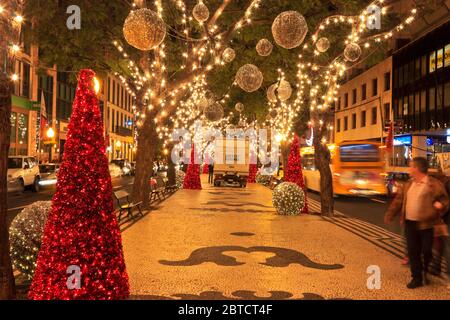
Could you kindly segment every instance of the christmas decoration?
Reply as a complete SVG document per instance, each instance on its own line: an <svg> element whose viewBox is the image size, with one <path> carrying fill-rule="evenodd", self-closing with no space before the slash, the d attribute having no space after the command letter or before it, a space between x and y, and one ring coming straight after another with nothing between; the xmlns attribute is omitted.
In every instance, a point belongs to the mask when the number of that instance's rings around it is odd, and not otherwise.
<svg viewBox="0 0 450 320"><path fill-rule="evenodd" d="M275 119L277 117L278 113L276 109L272 109L269 113L270 117L273 119Z"/></svg>
<svg viewBox="0 0 450 320"><path fill-rule="evenodd" d="M317 52L318 50L321 53L326 52L328 50L330 46L330 42L329 41L326 37L321 37L316 43Z"/></svg>
<svg viewBox="0 0 450 320"><path fill-rule="evenodd" d="M200 177L200 165L195 163L195 159L196 157L195 155L194 144L192 144L190 165L189 163L188 167L183 184L183 189L194 189L198 190L202 189Z"/></svg>
<svg viewBox="0 0 450 320"><path fill-rule="evenodd" d="M202 168L202 173L205 174L209 173L209 167L207 163L205 163L207 162L203 163Z"/></svg>
<svg viewBox="0 0 450 320"><path fill-rule="evenodd" d="M255 182L264 185L268 185L270 183L271 177L270 175L264 175L259 172L256 175Z"/></svg>
<svg viewBox="0 0 450 320"><path fill-rule="evenodd" d="M235 108L236 111L241 112L244 110L244 106L241 102L237 102L239 103L236 103Z"/></svg>
<svg viewBox="0 0 450 320"><path fill-rule="evenodd" d="M63 159L58 175L56 190L44 232L41 248L38 256L36 269L28 296L32 299L41 300L56 299L60 300L75 299L109 299L126 299L129 295L129 287L122 249L121 236L114 210L112 195L112 186L106 154L103 123L94 86L94 71L85 69L80 71L78 78L78 85L69 124Z"/></svg>
<svg viewBox="0 0 450 320"><path fill-rule="evenodd" d="M176 173L176 185L178 189L182 189L183 187L184 181L186 174L181 170L177 170Z"/></svg>
<svg viewBox="0 0 450 320"><path fill-rule="evenodd" d="M48 213L51 208L51 201L38 201L24 208L12 221L9 231L9 235L11 251L11 256L14 267L29 279L32 279L36 266L36 261L41 244L44 228Z"/></svg>
<svg viewBox="0 0 450 320"><path fill-rule="evenodd" d="M200 1L194 6L192 14L194 18L200 23L202 23L208 20L209 16L209 10L207 6L201 1Z"/></svg>
<svg viewBox="0 0 450 320"><path fill-rule="evenodd" d="M296 11L285 11L277 16L274 21L272 25L272 32L275 42L280 46L286 49L292 49L297 47L302 44L308 31L308 27L305 18L301 14Z"/></svg>
<svg viewBox="0 0 450 320"><path fill-rule="evenodd" d="M345 59L351 62L353 62L359 59L362 53L362 51L360 47L357 43L350 43L345 47L344 51L344 55Z"/></svg>
<svg viewBox="0 0 450 320"><path fill-rule="evenodd" d="M295 135L290 147L290 152L288 158L288 163L285 171L284 178L284 182L291 182L297 184L303 191L306 196L306 189L302 172L302 168L301 157L299 147L299 139L297 135ZM307 197L303 197L305 202L302 212L304 213L308 213Z"/></svg>
<svg viewBox="0 0 450 320"><path fill-rule="evenodd" d="M272 199L273 205L279 215L299 215L304 206L305 198L304 192L302 190L297 184L289 182L284 182L275 187L273 191Z"/></svg>
<svg viewBox="0 0 450 320"><path fill-rule="evenodd" d="M132 11L131 11L124 23L123 29L124 37L129 44L138 49L145 51L151 50L159 46L163 41L166 35L166 27L164 21L153 11L149 9L144 8Z"/></svg>
<svg viewBox="0 0 450 320"><path fill-rule="evenodd" d="M222 106L220 103L216 102L211 104L210 104L203 110L206 119L212 122L218 121L222 119L224 115L224 111Z"/></svg>
<svg viewBox="0 0 450 320"><path fill-rule="evenodd" d="M267 97L270 102L275 103L277 102L277 98L276 94L277 86L279 84L275 83L270 86L267 91Z"/></svg>
<svg viewBox="0 0 450 320"><path fill-rule="evenodd" d="M256 177L257 171L258 169L256 164L252 163L249 166L249 175L247 181L249 183L255 183L256 181Z"/></svg>
<svg viewBox="0 0 450 320"><path fill-rule="evenodd" d="M222 58L223 60L228 63L232 62L235 59L236 55L235 50L231 48L227 48L223 51Z"/></svg>
<svg viewBox="0 0 450 320"><path fill-rule="evenodd" d="M273 45L272 44L269 40L264 38L265 39L261 39L257 44L256 49L257 53L261 56L269 56L271 53L273 49Z"/></svg>
<svg viewBox="0 0 450 320"><path fill-rule="evenodd" d="M198 109L198 111L200 111L202 112L208 107L209 103L208 99L206 97L202 97L198 100L198 104L196 105Z"/></svg>
<svg viewBox="0 0 450 320"><path fill-rule="evenodd" d="M285 80L282 79L279 84L277 90L277 94L279 99L283 102L287 100L291 97L292 93L292 88L289 82Z"/></svg>
<svg viewBox="0 0 450 320"><path fill-rule="evenodd" d="M236 81L240 88L245 91L249 92L253 92L257 90L261 87L263 80L263 75L259 69L255 65L251 64L246 64L239 69L236 75Z"/></svg>

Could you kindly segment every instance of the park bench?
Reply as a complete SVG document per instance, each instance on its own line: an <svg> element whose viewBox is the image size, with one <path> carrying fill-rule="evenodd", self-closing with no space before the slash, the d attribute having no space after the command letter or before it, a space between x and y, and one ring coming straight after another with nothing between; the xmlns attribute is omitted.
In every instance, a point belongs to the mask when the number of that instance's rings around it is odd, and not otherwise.
<svg viewBox="0 0 450 320"><path fill-rule="evenodd" d="M154 178L156 182L155 184L151 185L150 199L150 203L157 198L161 201L162 201L165 196L166 190L165 184L163 178L159 176L158 176Z"/></svg>
<svg viewBox="0 0 450 320"><path fill-rule="evenodd" d="M120 190L113 193L117 201L119 209L119 213L118 220L120 222L122 218L123 213L127 211L127 217L133 218L133 216L132 212L134 208L137 208L139 215L143 216L140 206L142 203L142 201L136 203L130 202L129 197L129 193L124 190Z"/></svg>

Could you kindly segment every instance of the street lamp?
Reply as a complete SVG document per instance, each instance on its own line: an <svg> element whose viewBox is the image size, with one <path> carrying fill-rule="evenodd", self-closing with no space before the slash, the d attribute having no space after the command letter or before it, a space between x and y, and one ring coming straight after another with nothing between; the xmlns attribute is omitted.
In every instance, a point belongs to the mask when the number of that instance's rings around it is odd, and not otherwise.
<svg viewBox="0 0 450 320"><path fill-rule="evenodd" d="M116 154L117 152L116 158L119 158L120 150L122 145L121 141L117 140L115 144L116 150Z"/></svg>
<svg viewBox="0 0 450 320"><path fill-rule="evenodd" d="M46 136L50 139L54 138L55 136L55 132L51 126L46 132Z"/></svg>

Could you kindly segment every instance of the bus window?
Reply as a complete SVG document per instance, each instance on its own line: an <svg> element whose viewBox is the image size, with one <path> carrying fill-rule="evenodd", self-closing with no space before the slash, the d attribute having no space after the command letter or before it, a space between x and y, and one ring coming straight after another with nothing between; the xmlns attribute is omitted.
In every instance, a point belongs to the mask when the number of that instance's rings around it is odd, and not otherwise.
<svg viewBox="0 0 450 320"><path fill-rule="evenodd" d="M345 145L340 147L340 162L380 162L380 156L379 149L377 145L369 144L356 144L352 145Z"/></svg>
<svg viewBox="0 0 450 320"><path fill-rule="evenodd" d="M302 161L303 169L306 170L315 170L315 168L314 155L312 154L302 155Z"/></svg>

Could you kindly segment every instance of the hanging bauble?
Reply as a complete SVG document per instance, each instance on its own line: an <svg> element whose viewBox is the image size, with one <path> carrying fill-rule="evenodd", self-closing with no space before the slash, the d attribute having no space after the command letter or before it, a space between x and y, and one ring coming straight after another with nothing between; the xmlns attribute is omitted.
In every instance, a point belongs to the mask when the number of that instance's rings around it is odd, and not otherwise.
<svg viewBox="0 0 450 320"><path fill-rule="evenodd" d="M203 111L209 104L209 102L207 98L203 96L203 97L200 98L197 105L197 110L201 111L202 113Z"/></svg>
<svg viewBox="0 0 450 320"><path fill-rule="evenodd" d="M207 6L201 1L195 5L192 12L193 16L198 22L202 23L208 20L209 16L209 10Z"/></svg>
<svg viewBox="0 0 450 320"><path fill-rule="evenodd" d="M244 106L241 102L237 102L239 103L236 103L235 108L236 111L241 112L244 110Z"/></svg>
<svg viewBox="0 0 450 320"><path fill-rule="evenodd" d="M211 122L215 122L220 120L222 119L224 115L224 111L222 106L221 104L216 102L216 103L209 104L203 111L206 119Z"/></svg>
<svg viewBox="0 0 450 320"><path fill-rule="evenodd" d="M276 109L272 109L269 113L269 115L271 119L275 119L277 117L278 113Z"/></svg>
<svg viewBox="0 0 450 320"><path fill-rule="evenodd" d="M305 202L305 195L303 191L297 184L289 182L285 182L280 184L274 189L272 197L273 205L279 215L299 215L304 206Z"/></svg>
<svg viewBox="0 0 450 320"><path fill-rule="evenodd" d="M277 83L275 83L270 86L267 91L267 98L270 102L275 103L277 102L276 89L277 91Z"/></svg>
<svg viewBox="0 0 450 320"><path fill-rule="evenodd" d="M322 37L316 42L316 46L317 50L318 51L322 53L327 51L328 50L330 46L330 42L329 41L326 37Z"/></svg>
<svg viewBox="0 0 450 320"><path fill-rule="evenodd" d="M225 62L228 63L232 62L235 59L236 55L235 50L231 48L227 47L223 52L222 57Z"/></svg>
<svg viewBox="0 0 450 320"><path fill-rule="evenodd" d="M280 46L286 49L292 49L297 47L302 44L308 31L307 23L305 19L301 14L296 11L285 11L278 15L275 19L272 25L272 32L275 42Z"/></svg>
<svg viewBox="0 0 450 320"><path fill-rule="evenodd" d="M144 51L151 50L159 46L164 40L166 33L166 27L164 21L153 11L149 9L144 8L132 11L131 11L124 23L123 29L124 37L129 44L136 48Z"/></svg>
<svg viewBox="0 0 450 320"><path fill-rule="evenodd" d="M291 97L292 93L292 88L289 82L285 80L281 80L279 86L278 84L277 92L278 98L283 102L287 100Z"/></svg>
<svg viewBox="0 0 450 320"><path fill-rule="evenodd" d="M29 279L32 279L36 266L36 262L39 250L41 246L42 238L47 217L51 207L51 201L37 201L23 209L13 220L9 229L9 235L12 261L14 266L18 270Z"/></svg>
<svg viewBox="0 0 450 320"><path fill-rule="evenodd" d="M243 127L245 126L245 121L244 120L240 120L238 123L238 126L242 128Z"/></svg>
<svg viewBox="0 0 450 320"><path fill-rule="evenodd" d="M359 59L361 55L362 51L360 47L357 43L350 43L345 47L344 51L344 55L345 59L351 62L353 62Z"/></svg>
<svg viewBox="0 0 450 320"><path fill-rule="evenodd" d="M263 75L259 69L255 65L251 64L246 64L239 69L236 75L236 81L241 89L247 92L253 92L259 89L263 82Z"/></svg>
<svg viewBox="0 0 450 320"><path fill-rule="evenodd" d="M273 45L272 44L269 40L265 39L262 39L257 43L256 48L257 53L261 56L269 56L271 53L273 49Z"/></svg>

